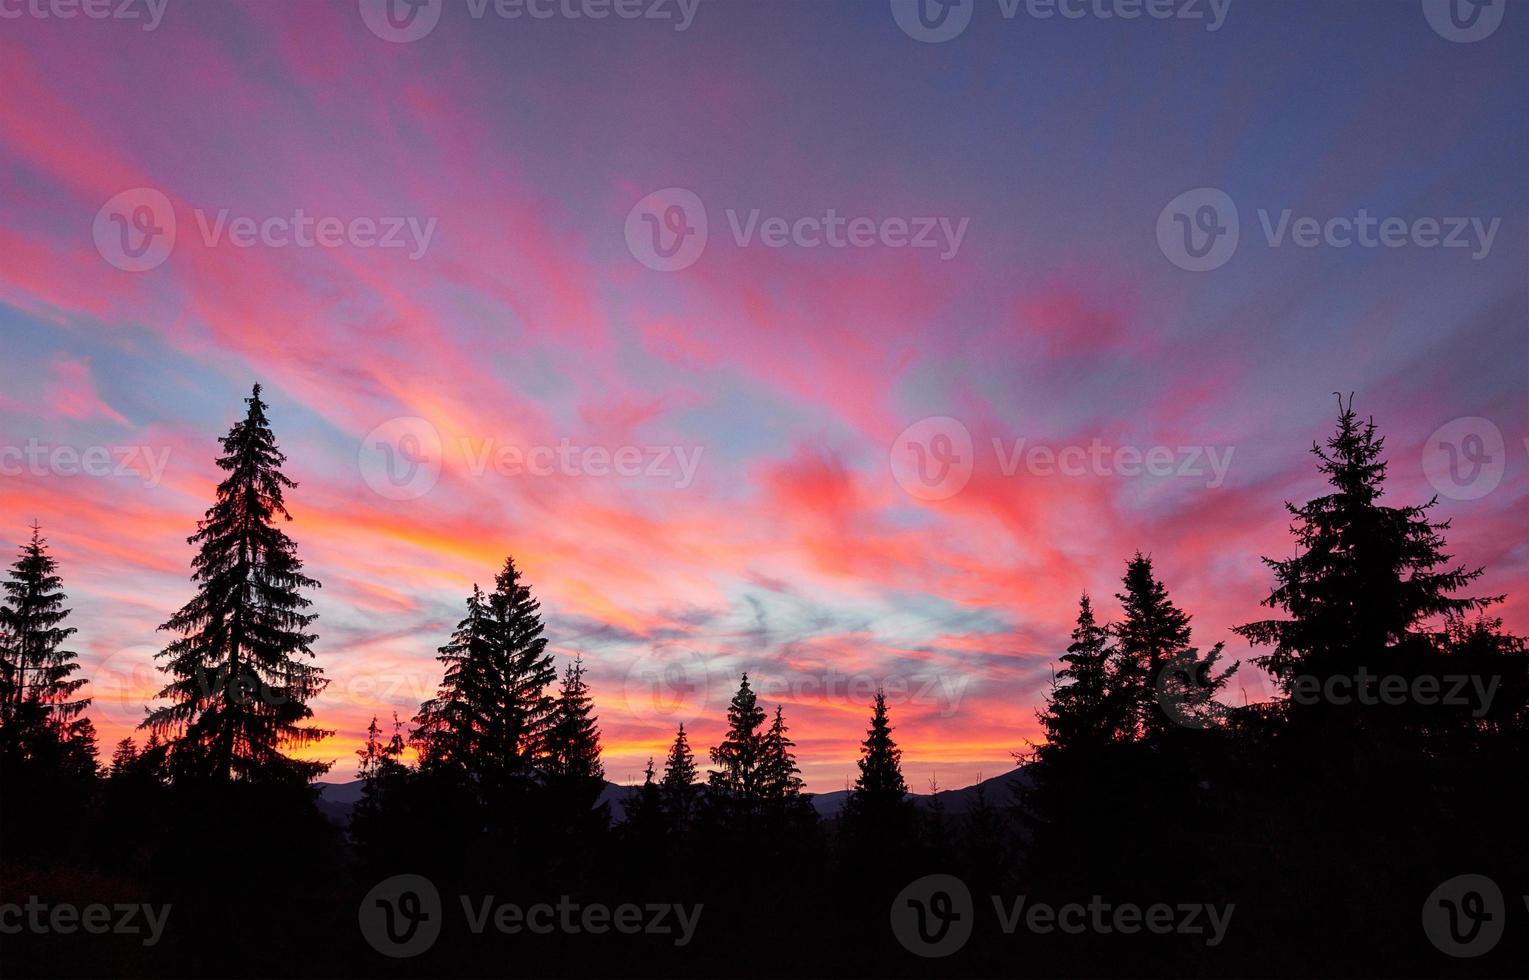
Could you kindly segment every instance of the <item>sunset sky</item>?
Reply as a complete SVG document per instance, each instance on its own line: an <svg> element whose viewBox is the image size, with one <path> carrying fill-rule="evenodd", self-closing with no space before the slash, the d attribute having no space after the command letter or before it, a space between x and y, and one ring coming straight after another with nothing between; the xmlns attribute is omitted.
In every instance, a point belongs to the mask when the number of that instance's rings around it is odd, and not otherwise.
<svg viewBox="0 0 1529 980"><path fill-rule="evenodd" d="M1108 617L1126 558L1140 548L1194 620L1196 642L1253 655L1227 628L1254 617L1272 579L1258 556L1290 553L1284 500L1304 501L1322 486L1307 449L1330 432L1340 390L1387 435L1393 501L1413 504L1438 492L1453 554L1488 570L1479 591L1510 595L1501 613L1515 632L1529 631L1529 286L1528 7L1512 5L1492 36L1464 43L1441 35L1417 2L1231 3L1214 31L1205 20L1036 17L985 3L949 41L912 37L886 2L757 4L661 4L650 18L510 17L450 1L424 36L392 39L373 2L136 3L139 20L21 15L0 23L0 534L7 564L35 518L60 560L104 752L142 717L166 618L190 596L188 536L212 498L217 444L259 381L292 479L290 532L317 580L317 659L334 682L314 710L338 734L310 755L339 761L327 779L346 780L371 715L410 717L440 678L434 655L462 614L464 596L513 554L542 604L558 662L582 652L599 710L609 778L633 780L685 720L699 755L720 739L726 702L743 669L786 711L810 790L838 790L852 775L873 685L886 685L911 787L958 787L1007 768L1039 730L1035 718L1084 589ZM1236 254L1203 272L1173 258L1171 201L1200 187L1224 191L1241 219ZM1361 212L1410 229L1396 246L1299 244L1280 219L1356 217ZM704 207L707 241L670 272L644 236L695 223ZM142 272L116 240L169 219L175 244ZM831 212L872 236L837 248L811 223ZM1456 219L1468 247L1429 246L1417 221ZM1268 698L1268 680L1244 667L1233 697ZM952 463L943 483L921 488L917 466ZM678 678L690 693L677 705L651 687ZM1064 473L1039 447L1090 464ZM344 241L317 242L321 220Z"/></svg>

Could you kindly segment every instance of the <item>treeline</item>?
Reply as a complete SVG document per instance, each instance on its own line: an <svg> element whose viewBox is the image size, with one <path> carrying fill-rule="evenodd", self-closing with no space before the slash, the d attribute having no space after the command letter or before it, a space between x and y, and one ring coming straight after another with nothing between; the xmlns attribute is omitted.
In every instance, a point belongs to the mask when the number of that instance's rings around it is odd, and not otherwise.
<svg viewBox="0 0 1529 980"><path fill-rule="evenodd" d="M36 526L4 584L0 636L0 894L84 901L127 895L174 905L164 944L148 951L121 937L1 936L0 971L11 975L118 973L197 975L484 975L694 974L1385 975L1510 972L1529 949L1511 907L1512 938L1478 961L1444 958L1417 926L1420 902L1438 883L1466 872L1489 875L1507 896L1529 894L1529 656L1487 611L1503 597L1464 595L1483 571L1452 563L1431 507L1383 504L1383 439L1344 405L1334 435L1313 450L1330 492L1290 509L1296 556L1272 560L1271 618L1238 627L1284 695L1267 704L1227 705L1225 645L1195 646L1190 622L1143 553L1128 560L1109 622L1086 594L1040 719L1044 741L1015 753L1025 773L1001 799L982 793L959 815L913 801L884 695L875 695L853 789L839 815L821 821L803 786L783 708L762 706L744 674L704 774L682 724L665 758L630 792L619 824L599 801L606 786L595 701L577 657L559 668L548 648L538 601L509 557L486 592L474 586L457 627L438 652L440 687L410 718L374 719L356 756L362 795L344 832L320 817L312 781L329 767L287 754L333 735L313 724L310 704L328 682L315 660L310 578L282 525L289 481L256 385L217 462L226 475L191 538L193 597L167 621L158 704L100 768L58 568ZM913 880L935 872L960 877L988 916L989 897L1236 904L1237 918L1216 948L1187 935L1017 936L980 928L951 959L922 960L894 941L887 922L892 898ZM680 902L705 905L705 919L684 949L656 936L470 934L452 900L489 894L502 901ZM447 897L443 939L417 960L390 962L356 935L357 905L376 882L398 873L424 875ZM1474 678L1484 697L1466 705L1436 696L1455 677ZM1411 696L1344 699L1367 676Z"/></svg>

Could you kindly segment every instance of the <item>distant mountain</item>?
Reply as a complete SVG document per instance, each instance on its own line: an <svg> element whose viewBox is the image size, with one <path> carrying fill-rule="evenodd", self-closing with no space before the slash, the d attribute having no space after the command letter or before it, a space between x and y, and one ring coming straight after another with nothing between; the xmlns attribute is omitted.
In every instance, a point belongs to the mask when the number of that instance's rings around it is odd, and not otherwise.
<svg viewBox="0 0 1529 980"><path fill-rule="evenodd" d="M1009 804L1017 787L1029 785L1031 781L1027 771L1021 766L972 785L957 789L943 790L936 794L912 794L913 801L920 810L928 810L937 798L947 817L963 815L972 807L980 789L989 804L1001 807ZM811 799L820 817L826 819L837 817L849 796L849 790L839 790L835 792L812 794Z"/></svg>
<svg viewBox="0 0 1529 980"><path fill-rule="evenodd" d="M319 790L317 805L320 811L335 825L344 828L349 826L352 809L361 797L362 779L341 783L327 783L321 782L314 784Z"/></svg>
<svg viewBox="0 0 1529 980"><path fill-rule="evenodd" d="M1022 766L967 787L942 791L937 794L913 794L916 807L927 810L937 797L948 817L961 816L972 807L980 788L991 805L1006 806L1012 801L1014 788L1030 784L1030 777ZM331 822L341 827L349 826L351 812L361 795L362 780L339 783L315 783L319 790L318 807ZM625 802L636 787L607 782L599 797L599 802L609 804L612 822L624 820ZM849 794L846 789L826 793L808 794L820 818L835 818L842 809Z"/></svg>

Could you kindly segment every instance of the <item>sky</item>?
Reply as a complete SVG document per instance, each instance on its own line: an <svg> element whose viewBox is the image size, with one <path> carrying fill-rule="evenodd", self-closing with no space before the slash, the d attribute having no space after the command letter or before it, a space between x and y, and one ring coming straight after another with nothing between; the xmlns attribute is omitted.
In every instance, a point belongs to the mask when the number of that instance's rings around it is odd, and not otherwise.
<svg viewBox="0 0 1529 980"><path fill-rule="evenodd" d="M103 748L130 732L157 686L162 623L191 595L188 536L212 499L218 443L258 381L291 478L289 531L314 578L315 654L332 683L312 707L334 737L305 752L348 780L368 720L411 716L440 679L435 654L463 613L465 596L513 555L540 601L558 665L582 655L598 707L608 777L629 782L685 722L699 755L718 742L740 672L787 718L809 790L840 790L852 777L874 687L885 686L910 786L955 788L1006 770L1027 749L1082 592L1110 619L1126 559L1147 552L1203 647L1225 640L1228 661L1257 655L1229 628L1257 617L1272 580L1260 557L1292 553L1284 504L1321 491L1310 446L1331 431L1341 391L1386 435L1391 503L1437 502L1452 554L1484 574L1510 629L1529 631L1528 279L1529 5L1509 3L1463 21L1436 2L976 3L851 2L424 2L237 2L0 0L0 540L19 545L36 519L60 562ZM1269 679L1245 664L1225 698L1269 698Z"/></svg>

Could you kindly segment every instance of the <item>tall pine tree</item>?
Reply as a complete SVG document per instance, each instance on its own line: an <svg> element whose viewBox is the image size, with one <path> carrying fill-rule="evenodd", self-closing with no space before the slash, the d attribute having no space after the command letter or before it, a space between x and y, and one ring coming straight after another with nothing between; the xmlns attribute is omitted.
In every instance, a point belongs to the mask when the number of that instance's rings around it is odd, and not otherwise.
<svg viewBox="0 0 1529 980"><path fill-rule="evenodd" d="M472 784L486 805L506 805L508 796L527 793L535 780L535 766L542 760L555 700L548 688L556 679L556 670L546 645L538 603L510 557L495 578L495 590L486 596L476 585L467 603L467 613L448 644L440 648L438 658L446 667L437 696L421 705L413 737L421 751L422 764L433 772L453 774Z"/></svg>
<svg viewBox="0 0 1529 980"><path fill-rule="evenodd" d="M601 759L600 733L581 658L577 657L566 668L558 696L554 705L547 737L543 770L545 783L551 794L554 809L575 820L590 813L604 788L604 768Z"/></svg>
<svg viewBox="0 0 1529 980"><path fill-rule="evenodd" d="M133 737L125 737L119 741L115 747L110 761L109 774L111 778L120 778L134 771L139 761L139 752Z"/></svg>
<svg viewBox="0 0 1529 980"><path fill-rule="evenodd" d="M1174 721L1157 702L1157 686L1163 671L1170 663L1181 664L1190 641L1190 617L1171 601L1164 586L1154 575L1151 559L1138 552L1129 562L1123 579L1124 591L1116 594L1123 607L1123 619L1112 628L1117 642L1110 686L1121 706L1111 708L1111 713L1126 720L1125 737L1150 737L1172 726Z"/></svg>
<svg viewBox="0 0 1529 980"><path fill-rule="evenodd" d="M517 782L530 779L536 761L544 755L544 744L555 706L553 688L558 678L552 654L547 652L539 601L532 596L529 586L523 582L512 557L507 557L495 580L495 589L488 600L501 648L501 666L504 706L496 739L502 747L504 773L507 780Z"/></svg>
<svg viewBox="0 0 1529 980"><path fill-rule="evenodd" d="M276 524L277 517L290 521L283 494L297 485L280 470L285 460L270 429L258 383L247 400L247 414L220 441L224 450L216 465L228 474L217 487L215 501L187 542L200 546L192 564L196 595L160 628L181 635L159 654L171 679L158 695L172 702L150 712L142 726L172 739L171 761L176 777L194 779L304 782L328 770L328 764L296 760L282 750L312 744L333 733L305 723L313 716L308 702L328 684L320 668L310 662L315 635L308 631L317 616L304 612L311 602L300 592L320 585L303 573L294 542Z"/></svg>
<svg viewBox="0 0 1529 980"><path fill-rule="evenodd" d="M1235 628L1254 645L1273 648L1254 662L1271 672L1288 692L1299 675L1313 676L1320 684L1335 675L1353 676L1361 666L1376 670L1428 619L1477 611L1502 598L1453 596L1480 576L1483 570L1454 566L1443 550L1449 521L1430 521L1428 513L1438 498L1421 505L1394 507L1381 504L1387 467L1373 418L1361 424L1350 400L1345 406L1340 398L1337 429L1324 448L1314 444L1311 450L1333 490L1298 507L1287 502L1298 553L1289 559L1262 559L1273 571L1277 585L1262 604L1286 612L1290 618L1261 620Z"/></svg>
<svg viewBox="0 0 1529 980"><path fill-rule="evenodd" d="M694 816L698 790L696 783L697 769L684 725L680 723L666 761L660 787L663 803L673 828L682 833L688 829Z"/></svg>
<svg viewBox="0 0 1529 980"><path fill-rule="evenodd" d="M738 690L731 701L727 712L728 729L721 744L710 749L711 762L720 768L708 772L708 785L714 800L750 808L761 799L761 765L763 761L763 736L759 729L767 717L749 684L748 675L744 673Z"/></svg>
<svg viewBox="0 0 1529 980"><path fill-rule="evenodd" d="M877 851L887 846L899 846L912 832L913 807L900 766L902 752L893 738L884 690L878 689L875 695L870 726L861 747L861 757L858 761L859 775L845 804L843 815L844 830L848 838L858 844L869 845L865 850Z"/></svg>
<svg viewBox="0 0 1529 980"><path fill-rule="evenodd" d="M474 784L482 783L485 770L494 765L501 752L493 737L504 728L500 718L504 704L498 630L484 594L476 584L466 603L466 615L458 624L448 643L439 648L437 658L445 667L443 679L435 697L421 704L411 736L419 750L421 767L429 771L450 773Z"/></svg>
<svg viewBox="0 0 1529 980"><path fill-rule="evenodd" d="M772 723L761 740L759 779L760 796L767 801L785 801L794 799L799 796L803 784L794 754L795 743L788 736L788 728L783 721L783 708L777 705Z"/></svg>
<svg viewBox="0 0 1529 980"><path fill-rule="evenodd" d="M72 743L84 744L87 720L81 717L91 699L75 696L88 681L75 676L78 666L75 653L63 645L77 630L61 625L70 614L55 559L49 554L38 525L33 524L31 540L24 545L3 586L4 604L0 606L0 751L9 757L53 761Z"/></svg>
<svg viewBox="0 0 1529 980"><path fill-rule="evenodd" d="M1093 752L1116 739L1124 731L1134 731L1134 716L1118 709L1128 705L1124 699L1112 694L1110 678L1115 662L1115 651L1109 644L1110 630L1096 621L1089 596L1085 593L1080 597L1078 617L1065 654L1060 659L1064 667L1057 674L1045 709L1037 713L1047 739L1038 751L1041 758L1080 749L1086 753Z"/></svg>

